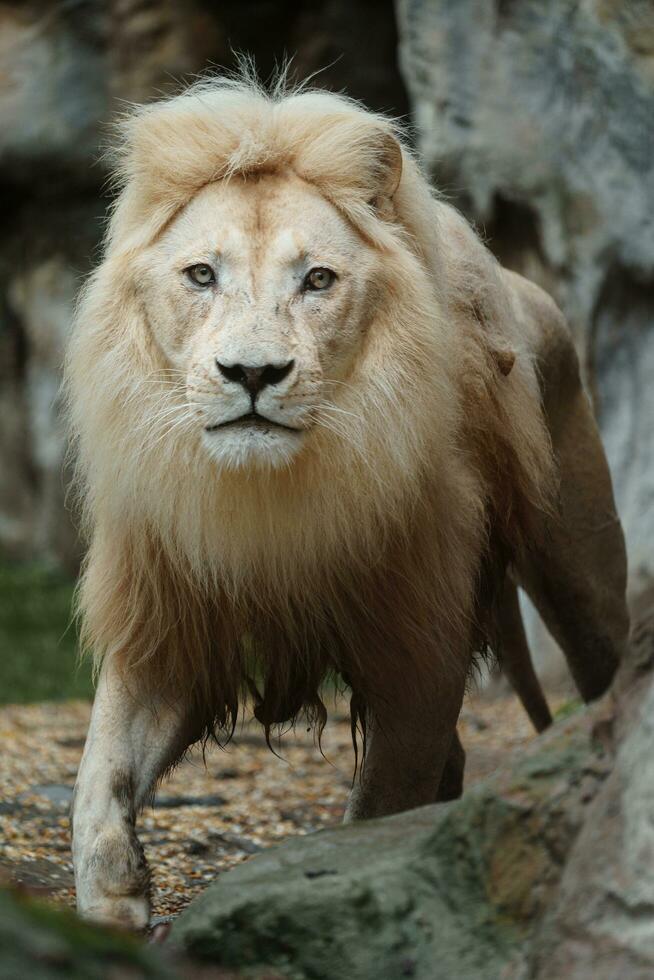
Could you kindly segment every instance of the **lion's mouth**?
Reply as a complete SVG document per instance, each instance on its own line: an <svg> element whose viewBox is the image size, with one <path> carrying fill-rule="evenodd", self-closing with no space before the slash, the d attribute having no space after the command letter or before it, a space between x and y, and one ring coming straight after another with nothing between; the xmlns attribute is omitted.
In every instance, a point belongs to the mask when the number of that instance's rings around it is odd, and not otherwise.
<svg viewBox="0 0 654 980"><path fill-rule="evenodd" d="M211 425L205 426L205 432L213 432L230 428L256 429L262 431L267 431L271 429L280 429L296 433L300 433L302 429L284 424L270 419L255 412L250 412L228 421Z"/></svg>

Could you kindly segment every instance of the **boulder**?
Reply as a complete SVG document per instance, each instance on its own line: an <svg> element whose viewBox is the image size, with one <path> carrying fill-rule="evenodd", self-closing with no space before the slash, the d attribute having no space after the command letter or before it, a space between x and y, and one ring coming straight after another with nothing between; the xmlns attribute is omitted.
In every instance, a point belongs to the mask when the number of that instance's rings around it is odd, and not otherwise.
<svg viewBox="0 0 654 980"><path fill-rule="evenodd" d="M619 678L620 708L610 723L617 728L612 737L619 744L613 769L603 786L570 852L555 898L534 935L527 971L521 974L535 980L549 980L552 976L581 980L592 977L596 980L649 980L654 974L654 879L650 871L654 863L654 766L651 759L654 742L654 686L650 673L654 663L654 618L640 624L633 633L631 668Z"/></svg>
<svg viewBox="0 0 654 980"><path fill-rule="evenodd" d="M279 974L271 971L248 973L246 978L242 973L194 964L190 959L173 956L169 951L144 943L140 937L91 925L80 920L71 912L60 910L14 890L0 889L0 980L17 980L20 976L30 980L137 980L259 980L282 980Z"/></svg>
<svg viewBox="0 0 654 980"><path fill-rule="evenodd" d="M222 876L173 925L172 939L195 957L228 967L271 965L293 979L362 980L402 978L476 980L496 980L527 942L558 885L563 863L609 770L611 753L595 738L594 730L601 708L564 719L530 751L488 782L473 788L454 804L429 806L381 820L343 826L299 838L258 855Z"/></svg>
<svg viewBox="0 0 654 980"><path fill-rule="evenodd" d="M145 977L160 980L174 980L180 974L156 951L145 947L134 937L96 928L82 922L73 914L60 911L13 891L0 890L0 980L16 980L19 976L32 980L53 980L64 977L68 980L101 980L109 976L119 980L140 980Z"/></svg>
<svg viewBox="0 0 654 980"><path fill-rule="evenodd" d="M563 718L489 778L452 803L429 806L376 821L345 825L290 841L255 856L221 877L174 922L171 940L197 959L230 968L271 966L293 980L399 980L404 977L431 980L548 980L554 977L641 980L654 975L654 895L650 871L654 850L651 817L654 794L654 768L651 762L654 709L654 617L637 631L635 644L612 692L599 702Z"/></svg>

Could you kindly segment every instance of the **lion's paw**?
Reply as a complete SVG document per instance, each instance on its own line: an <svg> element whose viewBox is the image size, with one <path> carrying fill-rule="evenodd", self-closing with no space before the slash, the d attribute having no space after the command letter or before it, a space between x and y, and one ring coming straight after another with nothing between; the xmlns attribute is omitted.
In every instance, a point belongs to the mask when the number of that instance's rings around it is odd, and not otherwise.
<svg viewBox="0 0 654 980"><path fill-rule="evenodd" d="M133 832L129 833L122 829L109 830L100 834L87 854L76 861L77 908L81 917L105 924L136 930L146 929L150 913L150 874L141 845Z"/></svg>
<svg viewBox="0 0 654 980"><path fill-rule="evenodd" d="M148 926L150 915L150 904L147 896L135 896L131 895L119 896L111 896L97 897L93 902L85 907L78 907L79 914L83 918L102 925L137 931L144 931Z"/></svg>

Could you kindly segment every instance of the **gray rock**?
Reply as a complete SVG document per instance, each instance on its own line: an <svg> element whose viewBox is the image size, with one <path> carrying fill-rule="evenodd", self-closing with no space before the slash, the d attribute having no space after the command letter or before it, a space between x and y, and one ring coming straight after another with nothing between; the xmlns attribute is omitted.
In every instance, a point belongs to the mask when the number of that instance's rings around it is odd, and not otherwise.
<svg viewBox="0 0 654 980"><path fill-rule="evenodd" d="M34 980L147 980L240 980L284 980L279 975L270 971L248 975L197 965L187 959L172 956L170 951L126 933L94 926L78 919L72 912L60 910L28 897L25 887L19 892L1 888L0 893L0 980L16 980L23 977ZM167 928L165 919L160 919L158 930ZM157 928L151 939L157 944Z"/></svg>
<svg viewBox="0 0 654 980"><path fill-rule="evenodd" d="M199 806L208 807L218 807L223 806L227 802L225 798L217 794L209 794L200 796L183 795L159 795L155 797L154 808L171 809Z"/></svg>
<svg viewBox="0 0 654 980"><path fill-rule="evenodd" d="M144 947L132 937L93 927L82 922L70 913L60 912L15 893L2 889L0 893L0 980L15 980L19 977L28 977L32 980L54 980L65 976L69 980L100 980L109 976L119 980L139 980L146 977L173 980L181 976L193 976L177 970L155 950Z"/></svg>
<svg viewBox="0 0 654 980"><path fill-rule="evenodd" d="M59 393L65 345L72 319L72 311L80 277L73 265L75 243L60 245L43 260L37 255L44 244L44 229L35 229L26 264L8 282L6 305L7 317L19 334L24 353L20 372L21 418L15 420L16 442L21 439L21 445L15 445L18 460L24 460L24 468L14 466L5 468L0 478L0 497L6 499L4 521L14 518L12 551L23 556L38 556L74 568L76 551L74 531L64 502L66 487L63 479L66 439L62 420ZM6 399L0 394L0 403Z"/></svg>
<svg viewBox="0 0 654 980"><path fill-rule="evenodd" d="M290 978L327 980L410 977L449 980L494 980L515 960L551 897L560 876L562 863L609 768L610 756L593 737L594 713L587 711L565 721L504 772L451 805L427 807L382 820L344 826L296 839L259 855L221 877L173 924L172 939L194 956L227 967L271 965Z"/></svg>
<svg viewBox="0 0 654 980"><path fill-rule="evenodd" d="M548 980L553 976L581 980L592 977L596 980L649 980L654 974L654 845L654 764L652 756L654 741L654 683L649 676L640 690L630 694L619 715L627 733L617 753L614 769L599 792L571 852L556 896L534 938L528 976L540 980ZM654 624L652 620L647 632L650 655L654 652Z"/></svg>
<svg viewBox="0 0 654 980"><path fill-rule="evenodd" d="M73 4L44 4L28 0L25 4L3 4L0 10L0 58L3 68L3 83L0 87L0 168L20 181L37 177L38 167L74 168L82 182L90 159L96 154L101 121L107 107L104 55L101 39L106 28L101 6L87 1Z"/></svg>
<svg viewBox="0 0 654 980"><path fill-rule="evenodd" d="M226 967L273 966L293 980L397 980L408 975L423 980L588 980L649 980L654 974L654 882L651 871L654 854L652 745L654 741L654 616L636 627L629 654L612 690L602 701L562 719L494 775L453 803L426 807L381 820L343 826L290 841L261 854L220 877L172 926L171 940L199 958Z"/></svg>
<svg viewBox="0 0 654 980"><path fill-rule="evenodd" d="M0 879L4 883L8 883L39 897L46 897L56 889L74 887L74 878L72 872L51 860L44 858L35 858L31 860L11 861L7 859L0 860Z"/></svg>
<svg viewBox="0 0 654 980"><path fill-rule="evenodd" d="M628 542L631 564L631 594L636 597L654 573L654 425L654 387L649 383L654 367L654 88L654 9L648 0L604 0L597 2L522 0L396 0L401 38L401 64L413 103L421 155L439 185L485 232L490 245L504 262L538 281L556 297L572 324L594 396Z"/></svg>
<svg viewBox="0 0 654 980"><path fill-rule="evenodd" d="M73 787L71 786L56 784L45 784L33 786L26 794L21 794L20 800L24 796L38 795L44 797L54 804L59 807L63 806L68 807L72 801L73 795Z"/></svg>

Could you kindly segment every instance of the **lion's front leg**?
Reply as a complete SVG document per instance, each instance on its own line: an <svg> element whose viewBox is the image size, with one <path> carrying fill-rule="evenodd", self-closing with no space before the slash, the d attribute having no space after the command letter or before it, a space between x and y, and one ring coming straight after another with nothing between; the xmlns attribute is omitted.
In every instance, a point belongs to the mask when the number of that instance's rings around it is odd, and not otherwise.
<svg viewBox="0 0 654 980"><path fill-rule="evenodd" d="M367 751L360 776L352 790L345 815L346 821L378 817L453 798L461 793L465 755L455 730L465 690L465 672L431 685L425 683L419 699L403 698L399 692L385 704L379 706L368 722Z"/></svg>
<svg viewBox="0 0 654 980"><path fill-rule="evenodd" d="M140 704L127 690L108 662L104 666L98 687L85 748L76 783L72 816L74 864L78 910L82 916L98 921L138 929L145 928L149 919L149 873L143 850L135 831L136 815L164 770L177 759L189 744L188 729L181 716L168 706Z"/></svg>

